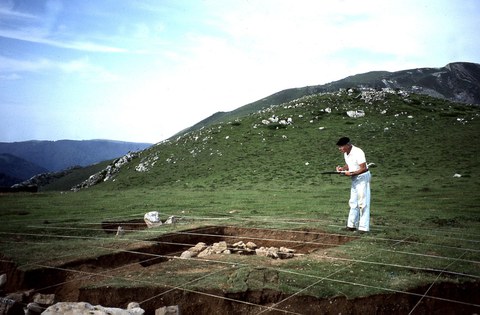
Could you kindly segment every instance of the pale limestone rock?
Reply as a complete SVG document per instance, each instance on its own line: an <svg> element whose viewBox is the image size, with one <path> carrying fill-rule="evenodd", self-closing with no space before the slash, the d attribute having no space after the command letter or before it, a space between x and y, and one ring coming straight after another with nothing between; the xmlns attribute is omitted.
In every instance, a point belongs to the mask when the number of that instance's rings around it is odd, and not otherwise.
<svg viewBox="0 0 480 315"><path fill-rule="evenodd" d="M38 293L34 295L33 300L36 303L42 305L51 305L55 303L55 294L42 294Z"/></svg>
<svg viewBox="0 0 480 315"><path fill-rule="evenodd" d="M183 252L182 253L180 256L181 259L189 259L194 257L198 255L197 253L189 250L187 250Z"/></svg>
<svg viewBox="0 0 480 315"><path fill-rule="evenodd" d="M147 212L144 216L144 221L147 225L148 228L151 228L156 227L162 225L162 223L160 219L159 220L159 215L158 211L149 211L151 212Z"/></svg>
<svg viewBox="0 0 480 315"><path fill-rule="evenodd" d="M176 306L167 306L156 309L155 314L156 315L180 315L180 310L178 305L174 305Z"/></svg>
<svg viewBox="0 0 480 315"><path fill-rule="evenodd" d="M41 314L45 309L46 308L42 306L37 303L33 302L27 304L27 310L26 314Z"/></svg>
<svg viewBox="0 0 480 315"><path fill-rule="evenodd" d="M222 242L215 243L212 245L212 249L214 253L219 254L228 249L227 243L224 241L220 241Z"/></svg>
<svg viewBox="0 0 480 315"><path fill-rule="evenodd" d="M178 218L175 216L170 216L165 222L164 224L174 224L178 222Z"/></svg>
<svg viewBox="0 0 480 315"><path fill-rule="evenodd" d="M59 302L47 308L41 315L143 315L145 311L136 305L133 307L127 310L119 308L109 307L104 307L99 305L95 306L85 302Z"/></svg>
<svg viewBox="0 0 480 315"><path fill-rule="evenodd" d="M241 241L234 243L232 246L233 248L238 249L244 249L246 248L246 244L242 241Z"/></svg>
<svg viewBox="0 0 480 315"><path fill-rule="evenodd" d="M193 247L188 250L196 252L198 253L202 251L206 248L207 248L207 247L206 243L202 242L197 243L194 247Z"/></svg>
<svg viewBox="0 0 480 315"><path fill-rule="evenodd" d="M200 258L208 256L214 253L212 247L213 246L208 246L208 247L203 250L203 251L198 254L199 259Z"/></svg>
<svg viewBox="0 0 480 315"><path fill-rule="evenodd" d="M0 277L0 289L4 287L7 282L7 275L5 274L1 274Z"/></svg>

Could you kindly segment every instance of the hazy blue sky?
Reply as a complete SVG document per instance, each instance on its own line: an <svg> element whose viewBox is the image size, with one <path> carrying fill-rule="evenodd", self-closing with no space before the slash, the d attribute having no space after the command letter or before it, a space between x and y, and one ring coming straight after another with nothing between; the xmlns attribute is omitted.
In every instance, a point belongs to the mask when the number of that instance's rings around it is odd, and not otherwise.
<svg viewBox="0 0 480 315"><path fill-rule="evenodd" d="M158 142L218 111L229 111L284 89L328 83L351 75L374 70L394 71L420 67L441 67L451 62L462 61L480 63L480 1L474 0L370 0L112 0L0 0L0 141L7 142L30 140L89 139L108 139L143 142Z"/></svg>

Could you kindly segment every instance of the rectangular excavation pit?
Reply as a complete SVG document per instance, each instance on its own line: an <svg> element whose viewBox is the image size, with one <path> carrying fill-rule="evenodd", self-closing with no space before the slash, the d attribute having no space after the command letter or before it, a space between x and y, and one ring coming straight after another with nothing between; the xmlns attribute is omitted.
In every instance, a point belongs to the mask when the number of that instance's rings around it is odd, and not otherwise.
<svg viewBox="0 0 480 315"><path fill-rule="evenodd" d="M103 256L95 258L100 264L104 259L112 263L112 255L115 255L114 265L120 265L126 263L131 263L136 260L143 261L155 255L159 257L140 263L144 266L162 262L168 259L168 256L179 256L184 251L203 241L207 246L220 242L226 242L229 247L234 244L241 241L245 243L252 242L258 247L283 247L292 249L298 254L306 254L322 248L326 248L338 246L346 243L355 238L339 234L331 234L315 229L285 230L254 228L227 226L207 226L199 228L170 233L149 240L152 244L138 249L133 254L125 253L120 253ZM122 222L114 222L116 223L103 226L108 231L115 230L115 225L121 226ZM134 223L129 221L124 223L129 227L132 223L138 225L138 221ZM144 253L147 255L142 255L138 253Z"/></svg>
<svg viewBox="0 0 480 315"><path fill-rule="evenodd" d="M170 256L179 256L185 251L201 242L205 243L208 246L221 242L226 242L229 249L231 249L233 244L241 241L245 244L252 241L258 248L263 247L267 248L274 247L279 248L284 247L292 250L297 254L307 254L319 249L333 247L341 245L350 241L355 238L338 234L331 234L318 230L313 229L291 230L283 230L226 226L208 226L205 227L166 234L154 239L149 239L156 244L143 248L139 251L152 255L158 255L158 259L151 259L145 262L141 262L142 266L147 266L165 261Z"/></svg>
<svg viewBox="0 0 480 315"><path fill-rule="evenodd" d="M239 227L229 226L207 226L198 228L169 233L149 240L152 243L133 249L124 249L120 248L109 254L100 255L95 257L87 257L60 265L26 271L17 284L18 288L38 290L43 293L56 293L60 299L65 298L75 300L79 293L81 288L100 281L104 275L109 275L112 271L125 269L133 271L156 265L161 268L161 263L168 261L175 257L179 257L182 253L200 242L204 242L208 245L224 241L230 246L239 241L255 243L259 247L285 247L293 249L299 254L307 254L319 249L337 246L355 239L345 235L329 234L319 230L310 229L294 230L283 230Z"/></svg>

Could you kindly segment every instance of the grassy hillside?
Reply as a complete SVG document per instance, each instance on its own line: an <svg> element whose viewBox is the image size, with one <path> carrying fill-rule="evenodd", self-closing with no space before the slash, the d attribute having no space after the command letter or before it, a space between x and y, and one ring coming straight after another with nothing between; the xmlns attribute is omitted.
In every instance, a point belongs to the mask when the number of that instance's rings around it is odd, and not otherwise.
<svg viewBox="0 0 480 315"><path fill-rule="evenodd" d="M278 262L256 258L220 258L195 263L195 271L188 273L176 270L173 262L168 265L169 277L155 280L194 290L217 289L223 292L243 292L266 289L319 297L344 296L348 298L384 293L401 292L434 283L478 283L480 254L478 245L480 218L478 190L480 186L479 148L476 139L480 133L480 108L457 104L420 95L375 94L376 100L365 102L366 95L357 91L350 93L317 94L267 108L234 120L228 120L155 145L140 153L139 157L123 167L115 178L79 192L0 195L0 214L2 220L0 252L28 269L46 265L61 265L81 258L98 256L108 250L126 248L168 232L209 225L267 228L282 231L314 229L333 235L345 235L342 230L348 211L349 179L341 176L320 175L321 171L332 170L344 160L334 144L339 137L348 136L366 152L368 162L374 163L372 185L372 232L344 245L317 251L299 258ZM142 219L145 212L160 211L162 218L173 215L183 218L178 225L128 233L124 238L108 237L100 227L102 221ZM113 280L99 281L96 285L130 287L138 284L119 276ZM203 278L218 261L231 262L233 269ZM261 123L273 115L294 120L291 125ZM154 282L146 270L127 277ZM280 272L275 283L266 281L264 270ZM350 110L364 110L366 117L350 118L345 114ZM193 281L188 276L203 280Z"/></svg>
<svg viewBox="0 0 480 315"><path fill-rule="evenodd" d="M115 189L133 187L157 187L165 185L171 187L213 189L220 187L251 188L268 186L286 188L309 185L321 185L327 178L318 175L321 171L330 170L336 165L344 162L334 143L340 137L346 135L367 152L368 162L374 162L378 167L375 171L376 180L387 181L406 176L415 179L417 184L427 186L439 178L450 178L457 172L476 181L477 160L472 158L479 148L471 143L478 131L478 118L479 108L460 105L423 96L413 95L405 98L397 95L386 94L382 100L367 105L359 96L360 93L322 94L307 97L265 109L233 121L229 121L183 135L155 146L141 153L139 158L133 162L131 167L122 171L114 183L105 183L103 189ZM273 123L266 125L261 123L273 115L283 118L292 118L293 124L286 126ZM365 117L355 119L347 116L346 110L365 110ZM139 173L134 167L143 164L149 171Z"/></svg>

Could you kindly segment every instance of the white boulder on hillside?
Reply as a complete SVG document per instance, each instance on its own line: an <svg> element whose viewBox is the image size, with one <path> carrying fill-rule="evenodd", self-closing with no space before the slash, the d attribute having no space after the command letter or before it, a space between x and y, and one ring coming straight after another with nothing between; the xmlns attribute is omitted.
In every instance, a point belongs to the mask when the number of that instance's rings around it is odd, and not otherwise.
<svg viewBox="0 0 480 315"><path fill-rule="evenodd" d="M363 117L365 116L365 112L362 110L351 110L346 112L349 117L352 118L358 118Z"/></svg>
<svg viewBox="0 0 480 315"><path fill-rule="evenodd" d="M162 225L162 222L159 217L159 213L156 211L149 211L151 212L147 212L144 216L144 221L147 225L148 228L156 227Z"/></svg>

